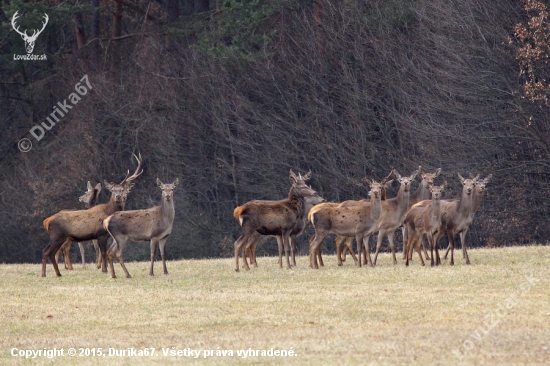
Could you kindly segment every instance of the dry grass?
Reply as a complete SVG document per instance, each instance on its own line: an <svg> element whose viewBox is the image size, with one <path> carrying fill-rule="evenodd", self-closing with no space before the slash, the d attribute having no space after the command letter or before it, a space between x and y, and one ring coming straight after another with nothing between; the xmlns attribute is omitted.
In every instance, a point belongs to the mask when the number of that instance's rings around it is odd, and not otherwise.
<svg viewBox="0 0 550 366"><path fill-rule="evenodd" d="M388 254L381 255L376 268L357 268L349 261L337 268L335 257L325 257L325 268L318 270L307 269L308 258L300 257L296 270L278 270L275 257L258 258L260 268L235 274L232 259L176 261L168 263L169 276L161 275L161 266L156 265L157 277L149 278L147 262L128 263L128 268L135 278L112 280L89 265L86 270L63 271L63 278L56 278L49 263L45 280L39 277L40 265L0 265L2 308L1 312L0 364L171 364L192 363L225 364L423 364L547 364L550 357L550 287L550 247L535 246L493 249L471 250L472 266L465 266L459 254L456 266L450 267L447 261L439 268L420 267L416 257L408 269L403 265L393 266ZM22 349L98 347L119 349L155 347L158 357L80 357L40 358L27 362L10 354L13 347ZM162 347L190 348L196 350L291 349L298 354L294 357L227 357L193 358L162 356ZM499 322L485 334L486 324ZM540 280L524 286L530 276ZM462 359L452 353L453 348L464 355Z"/></svg>

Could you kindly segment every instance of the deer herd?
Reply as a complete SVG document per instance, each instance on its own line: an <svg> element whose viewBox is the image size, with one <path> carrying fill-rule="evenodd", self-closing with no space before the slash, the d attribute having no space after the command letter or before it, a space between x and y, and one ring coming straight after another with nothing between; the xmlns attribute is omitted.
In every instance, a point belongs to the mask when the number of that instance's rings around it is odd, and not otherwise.
<svg viewBox="0 0 550 366"><path fill-rule="evenodd" d="M274 236L277 240L279 252L279 267L283 267L283 250L285 254L286 269L295 266L296 238L301 235L309 221L316 232L310 242L310 267L316 269L324 265L320 245L329 234L334 234L338 266L342 265L348 251L359 268L364 263L374 268L384 237L388 237L394 265L397 263L394 234L401 227L403 239L403 258L408 267L415 247L422 265L424 261L422 253L432 266L441 264L438 248L438 243L445 233L449 243L444 258L450 253L450 265L454 265L455 236L459 235L466 264L470 264L465 240L467 232L480 205L483 194L492 176L464 178L458 174L463 189L458 199L441 199L448 182L437 186L434 181L441 174L441 168L429 174L420 167L409 176L402 176L394 169L380 182L366 178L362 180L369 186L368 199L344 201L340 203L327 202L305 183L311 178L311 171L302 176L290 170L290 187L288 198L277 201L253 200L235 208L233 216L241 227L241 234L234 244L235 271L239 272L239 258L241 254L244 268L249 270L248 255L251 265L257 267L255 248L261 236ZM127 196L135 185L135 180L143 173L141 156L134 155L138 165L134 173L125 177L120 184L104 182L104 187L112 193L107 203L96 204L102 187L100 182L94 187L88 181L86 193L78 199L86 205L85 210L63 210L45 219L43 225L50 238L49 244L43 249L42 277L46 277L46 265L49 257L57 276L61 276L58 266L59 255L63 254L65 269L73 269L69 254L72 242L78 242L82 258L82 266L85 267L83 242L92 240L96 251L97 267L107 273L107 261L112 279L116 277L113 262L115 256L127 277L131 278L122 257L127 240L138 241L150 241L151 261L149 274L153 276L156 247L160 248L164 274L168 274L165 259L166 241L172 230L175 213L173 194L179 179L170 184L164 184L157 178L156 183L163 193L160 205L147 209L124 211ZM386 191L394 181L388 179L393 175L401 186L395 198L386 198ZM378 233L374 260L371 259L369 238ZM411 190L417 176L421 178L418 188L411 194ZM429 256L424 245L424 235L427 239L430 250ZM357 256L351 247L355 237ZM113 240L108 249L106 244L111 236ZM345 245L341 252L342 241Z"/></svg>

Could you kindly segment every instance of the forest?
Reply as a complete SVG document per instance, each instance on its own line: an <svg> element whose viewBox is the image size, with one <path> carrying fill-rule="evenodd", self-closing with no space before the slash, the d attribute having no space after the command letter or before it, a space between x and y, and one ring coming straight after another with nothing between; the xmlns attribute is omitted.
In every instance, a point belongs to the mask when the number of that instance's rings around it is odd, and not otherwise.
<svg viewBox="0 0 550 366"><path fill-rule="evenodd" d="M289 171L312 172L311 187L329 202L365 198L368 188L361 185L362 177L383 178L393 169L408 176L421 165L425 171L443 170L438 180L449 182L444 198L459 197L461 187L458 175L493 176L468 236L469 247L495 247L546 243L550 235L548 195L550 191L550 23L547 0L229 0L0 0L0 263L39 262L49 239L41 222L62 209L85 209L78 199L85 191L87 183L119 182L136 167L133 153L143 155L143 172L127 199L126 210L152 207L162 197L155 178L167 183L180 179L174 197L176 212L173 232L166 245L168 259L229 257L241 229L232 214L235 207L253 199L274 200L286 198L290 186ZM148 260L149 244L128 244L125 260ZM259 244L258 255L272 255L277 251L274 238ZM312 231L309 227L297 242L300 254L307 254ZM103 187L99 202L107 202L110 193ZM325 240L324 251L334 251L333 241ZM388 197L396 196L397 184L388 191ZM87 249L88 261L93 261L92 250Z"/></svg>

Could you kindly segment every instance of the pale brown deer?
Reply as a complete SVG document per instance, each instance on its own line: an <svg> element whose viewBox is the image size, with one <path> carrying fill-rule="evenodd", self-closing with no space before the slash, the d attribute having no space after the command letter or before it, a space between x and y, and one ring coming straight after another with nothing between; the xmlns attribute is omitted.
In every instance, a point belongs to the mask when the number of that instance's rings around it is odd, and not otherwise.
<svg viewBox="0 0 550 366"><path fill-rule="evenodd" d="M335 246L338 264L338 266L342 266L346 259L346 253L348 252L351 254L356 266L358 262L352 247L353 237L335 236ZM386 201L386 189L390 187L393 181L394 180L386 181L393 173L393 169L388 176L383 180L384 184L382 186L380 196L381 194L381 201ZM363 262L367 264L367 258L366 256L367 252L365 247L362 251L364 258ZM318 255L321 266L323 266L321 253L320 249ZM344 205L351 203L352 204L357 201L345 201ZM370 236L363 240L366 241L367 245L369 244ZM344 241L345 244L344 249L345 250L341 251L341 245ZM362 182L368 183L368 179L363 177ZM359 201L369 202L369 199L363 199ZM368 196L370 197L371 193L369 191Z"/></svg>
<svg viewBox="0 0 550 366"><path fill-rule="evenodd" d="M163 184L158 177L156 182L162 193L162 200L160 205L147 209L116 212L108 217L103 222L103 227L113 237L113 242L107 254L112 279L116 277L113 262L113 255L116 256L127 278L132 278L125 266L122 256L126 243L128 239L137 242L150 241L151 257L150 276L154 276L153 269L157 245L159 247L161 255L164 274L168 274L165 259L165 248L167 239L172 231L175 213L173 193L180 180L176 179L172 184Z"/></svg>
<svg viewBox="0 0 550 366"><path fill-rule="evenodd" d="M453 244L456 235L458 232L461 241L463 257L466 261L466 264L471 264L467 252L465 238L466 240L466 235L469 228L481 203L481 200L488 184L492 178L492 173L484 179L475 179L475 187L473 193L473 205L471 209L470 215L462 220L457 219L453 221L449 221L447 227L447 235L449 239L449 244L444 257L445 260L451 248L451 241L450 237L453 236Z"/></svg>
<svg viewBox="0 0 550 366"><path fill-rule="evenodd" d="M61 276L55 259L55 255L59 249L67 239L74 241L84 241L97 239L102 255L102 271L107 273L106 258L106 248L109 235L107 231L103 228L103 220L115 212L123 210L129 193L135 184L135 179L142 173L141 166L141 155L138 157L134 155L139 164L136 170L131 176L126 175L125 179L119 184L109 183L105 181L105 186L111 193L111 197L108 203L98 205L86 210L66 211L62 211L44 220L43 224L50 237L50 243L43 249L42 270L42 277L46 277L46 266L48 258L50 258L57 276Z"/></svg>
<svg viewBox="0 0 550 366"><path fill-rule="evenodd" d="M409 201L411 185L418 173L418 170L414 171L410 176L406 177L401 176L395 169L393 171L395 175L400 183L400 188L396 197L382 201L382 212L377 225L378 236L377 241L377 245L373 263L373 265L376 265L377 257L384 237L387 235L392 253L394 265L397 264L394 241L394 235L396 230L402 226L405 215L409 208Z"/></svg>
<svg viewBox="0 0 550 366"><path fill-rule="evenodd" d="M235 271L239 273L239 253L243 246L247 244L256 231L262 235L280 235L283 240L283 246L285 250L287 267L291 269L289 257L290 241L290 236L297 222L302 220L305 216L305 197L319 196L316 192L304 183L311 175L311 171L304 176L297 175L290 169L290 178L292 185L289 191L288 198L284 200L267 203L262 203L251 201L241 206L238 206L234 211L234 217L238 222L242 229L240 237L234 242L235 264Z"/></svg>
<svg viewBox="0 0 550 366"><path fill-rule="evenodd" d="M351 237L355 236L357 242L358 260L358 266L361 267L361 254L365 239L374 233L376 229L376 224L381 213L381 194L382 188L385 182L368 181L371 188L370 193L371 201L347 201L340 204L326 203L315 206L308 215L308 219L312 224L315 230L315 235L310 244L310 267L314 269L318 269L318 265L317 258L320 253L320 246L324 239L330 234L334 234L345 237ZM369 250L367 245L367 263L372 266Z"/></svg>
<svg viewBox="0 0 550 366"><path fill-rule="evenodd" d="M425 172L421 165L418 170L422 179L416 191L410 195L409 200L409 209L417 203L425 200L429 200L430 196L430 188L434 183L435 179L439 176L441 172L441 168L436 169L435 173L429 173ZM404 260L406 255L405 244L405 239L406 237L405 228L403 225L402 229L403 247L403 258ZM428 261L430 259L423 242L419 243L424 252L425 257Z"/></svg>
<svg viewBox="0 0 550 366"><path fill-rule="evenodd" d="M432 195L432 199L430 204L423 206L413 206L407 213L404 222L406 236L404 236L404 245L406 249L406 265L409 266L409 258L412 254L413 245L416 247L422 266L424 266L424 262L419 245L423 239L425 234L428 238L428 242L430 246L431 254L431 265L434 266L434 260L433 251L440 233L443 229L441 223L441 197L447 182L445 182L440 186L431 186L430 189Z"/></svg>
<svg viewBox="0 0 550 366"><path fill-rule="evenodd" d="M443 235L447 232L451 254L450 265L454 265L454 237L459 233L462 239L465 232L471 223L473 219L472 213L474 209L474 191L479 175L473 178L465 179L459 173L458 175L463 187L460 199L456 200L445 200L441 202L441 218L442 230L439 234L437 240L435 241L436 265L440 265L441 261L439 256L437 244ZM467 263L470 263L466 254ZM465 250L465 245L462 249Z"/></svg>
<svg viewBox="0 0 550 366"><path fill-rule="evenodd" d="M296 238L301 235L307 223L307 215L312 207L325 201L321 196L309 196L304 198L304 209L305 215L302 219L297 221L294 228L291 230L290 239L291 266L296 266L295 256L296 250ZM251 264L257 267L257 263L256 259L255 250L257 244L262 235L256 231L251 237L247 245L243 250L243 256L244 267L248 269L249 267L246 258L246 252L249 255ZM279 266L282 267L283 240L281 235L274 235L277 241L279 253ZM277 201L253 201L251 202L268 203L272 203Z"/></svg>
<svg viewBox="0 0 550 366"><path fill-rule="evenodd" d="M94 188L90 181L87 181L87 190L83 195L79 197L79 201L85 203L85 208L90 208L96 205L99 195L101 191L101 183L98 183ZM63 254L64 267L68 270L73 270L72 262L70 258L70 249L72 245L72 241L68 239L64 243L61 248L56 254L55 259L58 264L60 254ZM101 268L101 253L96 239L93 239L92 241L96 253L97 267L98 269ZM83 243L78 242L80 252L82 261L82 268L85 268L85 252Z"/></svg>

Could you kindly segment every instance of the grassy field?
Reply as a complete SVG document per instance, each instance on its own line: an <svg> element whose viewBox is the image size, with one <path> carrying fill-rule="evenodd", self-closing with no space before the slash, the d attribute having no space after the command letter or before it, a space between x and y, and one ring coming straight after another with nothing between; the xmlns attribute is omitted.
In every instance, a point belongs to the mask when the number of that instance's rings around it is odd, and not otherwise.
<svg viewBox="0 0 550 366"><path fill-rule="evenodd" d="M148 276L148 262L127 263L127 267L134 278L111 279L91 265L71 271L62 270L63 277L57 279L49 263L46 278L39 278L40 266L35 264L0 265L1 320L0 365L34 364L109 365L159 364L285 364L302 365L322 364L361 365L426 364L541 365L550 363L550 246L470 250L471 266L465 266L459 250L455 266L420 267L416 256L408 269L401 263L394 267L388 254L379 257L377 268L357 268L349 260L338 268L334 255L325 257L325 267L318 270L309 269L307 257L297 257L298 267L293 270L280 270L274 257L258 257L259 268L235 273L233 259L168 261L169 276L162 275L162 266L156 262L156 278ZM63 349L63 357L27 359L14 354L54 348ZM122 351L132 349L137 352L155 347L154 356L122 356ZM198 358L186 355L186 351L200 351ZM68 356L69 348L76 349L77 356ZM83 356L95 350L96 356ZM123 275L117 263L117 275ZM97 356L99 347L105 356ZM277 357L266 352L280 352Z"/></svg>

